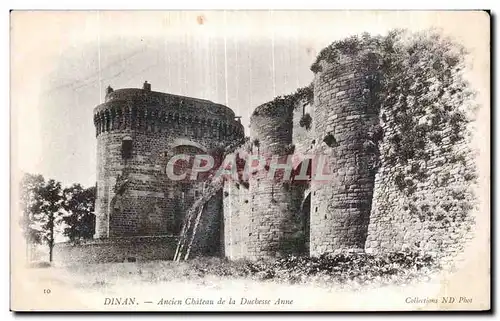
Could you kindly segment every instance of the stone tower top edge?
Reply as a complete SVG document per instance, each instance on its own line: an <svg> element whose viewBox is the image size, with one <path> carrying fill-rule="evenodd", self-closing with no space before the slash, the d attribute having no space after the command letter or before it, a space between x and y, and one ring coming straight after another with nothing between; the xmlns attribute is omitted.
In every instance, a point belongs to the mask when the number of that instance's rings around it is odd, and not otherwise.
<svg viewBox="0 0 500 321"><path fill-rule="evenodd" d="M279 118L284 116L290 114L295 105L289 105L285 99L275 99L264 103L256 107L252 112L250 118L250 123L254 122L256 117L264 117Z"/></svg>
<svg viewBox="0 0 500 321"><path fill-rule="evenodd" d="M131 101L132 103L146 101L160 107L165 107L171 104L180 106L185 105L190 105L196 109L208 111L211 115L212 113L232 119L236 118L236 114L230 107L204 99L161 92L151 90L151 84L146 81L143 85L143 88L122 88L114 90L110 85L106 89L105 101L94 108L94 114L108 108L115 103L127 101Z"/></svg>

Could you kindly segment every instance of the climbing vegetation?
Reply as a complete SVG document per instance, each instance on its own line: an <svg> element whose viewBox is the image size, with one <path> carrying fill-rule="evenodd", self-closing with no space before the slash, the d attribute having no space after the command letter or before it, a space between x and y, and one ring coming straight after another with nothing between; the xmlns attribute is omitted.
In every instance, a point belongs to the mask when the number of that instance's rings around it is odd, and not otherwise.
<svg viewBox="0 0 500 321"><path fill-rule="evenodd" d="M280 116L288 113L292 111L292 110L301 106L301 103L306 104L312 104L314 100L314 90L312 82L310 85L297 89L294 93L287 95L283 96L279 96L275 98L271 101L263 105L258 107L253 113L254 116L264 115L269 116Z"/></svg>

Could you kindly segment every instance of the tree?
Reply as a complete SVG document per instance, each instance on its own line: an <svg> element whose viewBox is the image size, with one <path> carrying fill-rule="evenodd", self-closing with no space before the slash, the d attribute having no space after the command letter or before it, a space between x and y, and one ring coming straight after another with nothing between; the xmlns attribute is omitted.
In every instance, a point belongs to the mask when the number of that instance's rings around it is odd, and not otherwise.
<svg viewBox="0 0 500 321"><path fill-rule="evenodd" d="M43 238L44 242L49 246L49 261L52 262L53 256L53 249L55 242L55 228L58 223L60 223L60 219L62 214L62 207L63 199L61 183L51 179L40 189L40 195L43 200L40 213L40 222L42 222Z"/></svg>
<svg viewBox="0 0 500 321"><path fill-rule="evenodd" d="M49 261L52 262L56 228L62 213L62 192L61 183L51 179L47 181L40 175L26 174L23 178L21 184L21 201L24 213L22 223L24 234L27 240L27 244L39 244L44 243L49 246Z"/></svg>
<svg viewBox="0 0 500 321"><path fill-rule="evenodd" d="M92 239L95 232L95 218L94 211L96 192L96 187L84 188L79 184L75 184L63 190L64 200L63 207L67 214L62 218L66 226L63 231L63 234L69 238L71 242L78 243L82 240L88 239Z"/></svg>
<svg viewBox="0 0 500 321"><path fill-rule="evenodd" d="M42 242L42 231L41 227L37 222L37 216L41 207L42 201L40 197L39 191L45 183L43 176L26 173L23 177L20 184L20 201L23 214L20 221L21 228L26 241L26 256L28 259L30 254L29 251L30 245L41 244Z"/></svg>

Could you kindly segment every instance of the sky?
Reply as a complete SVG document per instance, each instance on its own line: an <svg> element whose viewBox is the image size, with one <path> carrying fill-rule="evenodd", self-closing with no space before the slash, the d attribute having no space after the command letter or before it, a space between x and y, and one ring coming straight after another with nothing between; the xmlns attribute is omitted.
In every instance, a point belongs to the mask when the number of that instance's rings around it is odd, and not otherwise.
<svg viewBox="0 0 500 321"><path fill-rule="evenodd" d="M454 12L371 11L190 11L74 11L17 12L11 14L11 161L13 173L23 172L38 173L68 185L76 182L90 187L96 181L96 143L92 109L103 101L105 88L109 85L114 88L141 88L144 81L151 83L152 90L206 99L229 106L242 118L247 136L249 117L254 108L280 95L292 93L299 87L308 85L314 78L309 68L320 50L335 40L364 32L381 35L394 28L405 28L415 31L434 27L453 37L471 51L472 61L470 75L472 82L480 91L478 100L487 106L489 94L489 51L489 20L485 13Z"/></svg>

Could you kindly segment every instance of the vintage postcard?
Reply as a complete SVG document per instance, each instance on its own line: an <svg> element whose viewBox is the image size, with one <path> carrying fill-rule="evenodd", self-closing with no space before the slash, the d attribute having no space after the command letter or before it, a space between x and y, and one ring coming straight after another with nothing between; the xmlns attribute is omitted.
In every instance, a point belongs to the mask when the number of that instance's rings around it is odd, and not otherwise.
<svg viewBox="0 0 500 321"><path fill-rule="evenodd" d="M485 11L219 11L12 11L10 19L11 105L11 310L16 311L401 311L490 310L490 14Z"/></svg>

